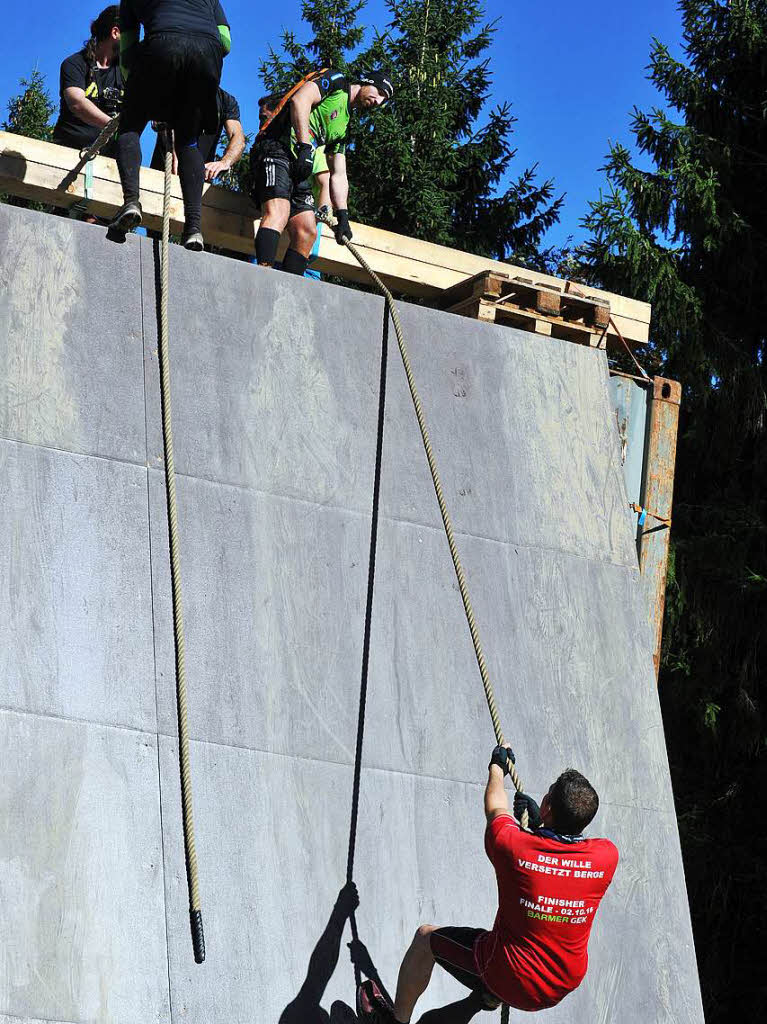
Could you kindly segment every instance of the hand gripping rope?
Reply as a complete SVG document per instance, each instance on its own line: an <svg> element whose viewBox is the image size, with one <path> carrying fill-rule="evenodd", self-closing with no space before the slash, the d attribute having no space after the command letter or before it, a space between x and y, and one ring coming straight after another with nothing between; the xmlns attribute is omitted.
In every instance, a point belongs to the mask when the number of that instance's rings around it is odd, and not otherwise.
<svg viewBox="0 0 767 1024"><path fill-rule="evenodd" d="M191 932L195 962L199 964L205 960L205 948L202 915L200 905L198 870L194 832L190 765L184 632L182 608L179 538L171 411L168 315L170 206L173 144L171 131L165 127L165 166L160 275L160 310L159 355L163 438L172 594L180 773L185 857L188 888Z"/></svg>
<svg viewBox="0 0 767 1024"><path fill-rule="evenodd" d="M420 431L462 600L497 744L501 746L506 746L493 690L481 644L479 634L464 572L458 552L451 519L444 496L421 401L416 385L398 311L391 293L367 262L358 249L348 238L343 237L342 242L354 256L384 298L395 329L399 349ZM512 764L510 768L511 779L517 791L521 792L523 788L516 766ZM316 219L332 229L334 225L323 208L316 212ZM508 1021L509 1007L503 1006L501 1019L504 1024ZM526 811L521 821L522 827L527 827L528 821Z"/></svg>

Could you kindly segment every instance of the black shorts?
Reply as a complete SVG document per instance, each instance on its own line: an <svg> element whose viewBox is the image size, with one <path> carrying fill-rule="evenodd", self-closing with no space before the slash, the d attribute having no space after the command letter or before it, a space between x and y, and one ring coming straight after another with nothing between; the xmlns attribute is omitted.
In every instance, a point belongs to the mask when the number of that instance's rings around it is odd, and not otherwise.
<svg viewBox="0 0 767 1024"><path fill-rule="evenodd" d="M311 177L295 184L292 174L294 159L286 145L280 140L264 139L253 147L251 155L251 192L254 202L261 208L265 201L276 198L291 201L290 217L307 212L314 212L315 206Z"/></svg>
<svg viewBox="0 0 767 1024"><path fill-rule="evenodd" d="M482 935L487 934L484 929L465 927L445 927L432 932L430 936L431 951L437 963L463 985L473 991L478 992L482 995L484 1008L488 1010L496 1010L502 1002L484 984L478 973L473 952L475 941Z"/></svg>
<svg viewBox="0 0 767 1024"><path fill-rule="evenodd" d="M195 141L203 131L214 132L218 124L217 93L222 71L223 51L221 44L206 36L191 36L180 33L158 33L143 41L126 83L121 112L120 132L137 131L141 133L150 120L165 122L175 130L178 144L184 145Z"/></svg>

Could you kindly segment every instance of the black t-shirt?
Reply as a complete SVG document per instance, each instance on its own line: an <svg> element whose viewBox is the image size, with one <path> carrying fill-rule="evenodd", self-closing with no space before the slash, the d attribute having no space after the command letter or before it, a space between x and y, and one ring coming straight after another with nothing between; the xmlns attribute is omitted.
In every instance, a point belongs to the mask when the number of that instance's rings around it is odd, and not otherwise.
<svg viewBox="0 0 767 1024"><path fill-rule="evenodd" d="M229 24L219 0L123 0L120 4L120 22L122 30L138 30L140 24L144 25L144 37L159 33L177 33L208 36L220 42L217 26Z"/></svg>
<svg viewBox="0 0 767 1024"><path fill-rule="evenodd" d="M238 102L233 95L220 88L217 93L217 109L218 119L216 133L204 133L199 136L198 145L205 163L212 162L226 121L233 120L242 121ZM158 133L157 138L150 165L154 169L163 170L165 153L164 138L163 133Z"/></svg>
<svg viewBox="0 0 767 1024"><path fill-rule="evenodd" d="M84 122L70 110L63 94L67 88L74 87L82 89L90 101L111 117L118 112L123 90L122 76L118 62L106 69L93 66L89 69L84 53L81 51L70 56L63 61L60 68L60 111L52 136L54 142L80 149L88 147L98 136L102 128Z"/></svg>

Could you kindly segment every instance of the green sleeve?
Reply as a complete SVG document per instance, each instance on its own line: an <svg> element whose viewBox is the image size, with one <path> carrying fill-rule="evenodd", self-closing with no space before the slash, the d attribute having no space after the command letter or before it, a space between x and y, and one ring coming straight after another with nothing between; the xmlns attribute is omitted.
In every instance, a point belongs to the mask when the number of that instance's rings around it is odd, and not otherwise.
<svg viewBox="0 0 767 1024"><path fill-rule="evenodd" d="M139 29L122 29L120 36L120 67L124 81L128 77L129 69L135 56L135 49L138 43L139 35Z"/></svg>
<svg viewBox="0 0 767 1024"><path fill-rule="evenodd" d="M231 48L231 37L229 25L217 25L221 44L225 55L229 55Z"/></svg>

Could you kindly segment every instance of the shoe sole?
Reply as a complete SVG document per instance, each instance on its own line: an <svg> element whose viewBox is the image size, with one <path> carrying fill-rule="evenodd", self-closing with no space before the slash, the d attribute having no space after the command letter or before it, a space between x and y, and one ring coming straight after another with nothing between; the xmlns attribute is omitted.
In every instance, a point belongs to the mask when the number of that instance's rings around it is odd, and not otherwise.
<svg viewBox="0 0 767 1024"><path fill-rule="evenodd" d="M122 232L126 232L138 226L142 223L142 214L137 212L126 213L126 214L112 222L109 227Z"/></svg>
<svg viewBox="0 0 767 1024"><path fill-rule="evenodd" d="M199 252L203 251L204 247L204 243L196 240L184 244L184 248L189 251L195 252Z"/></svg>

